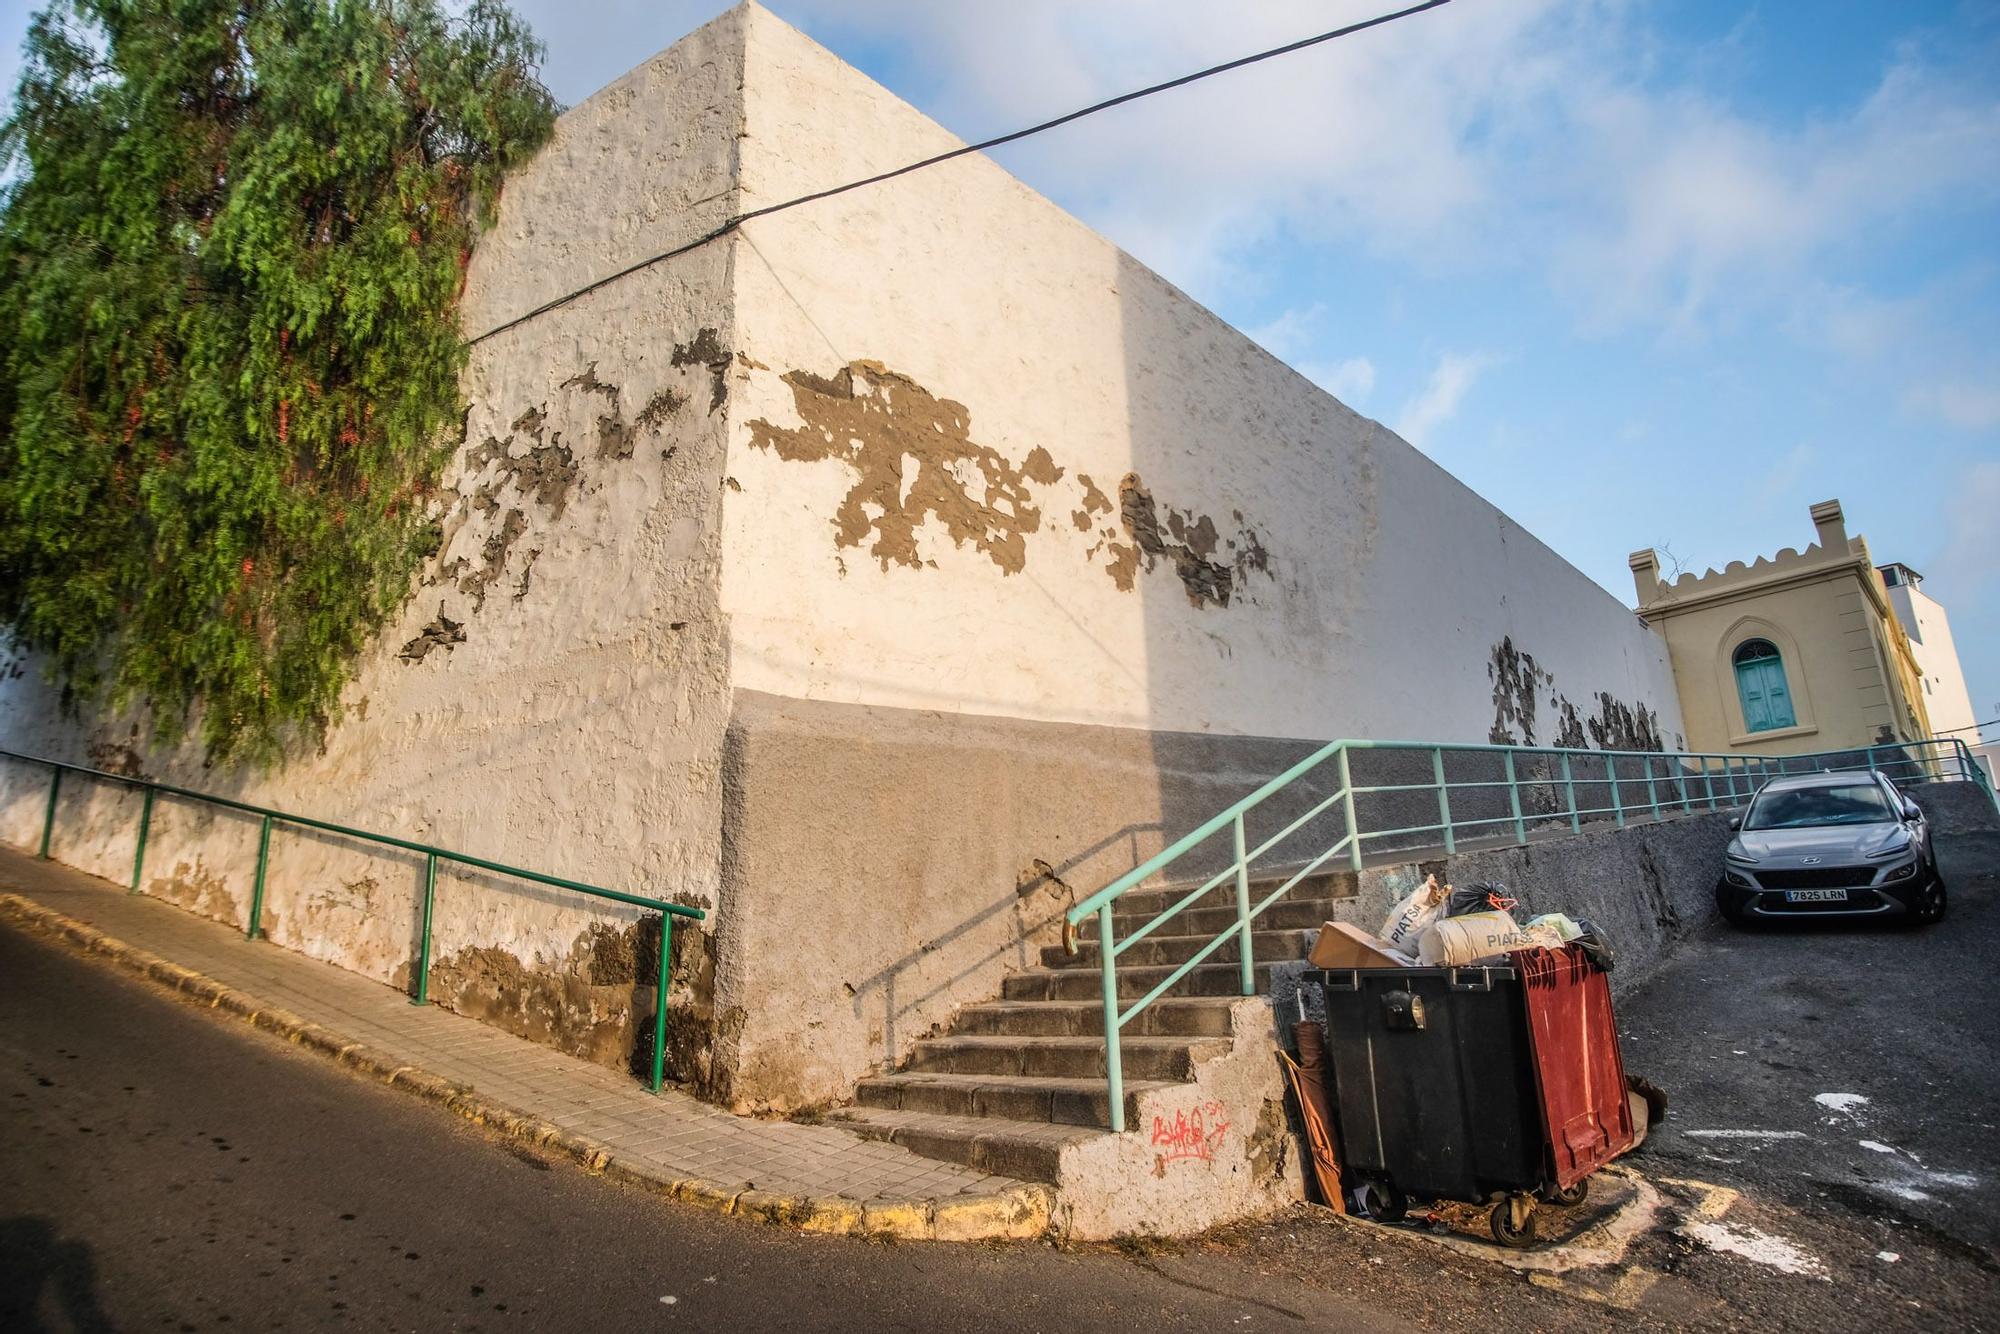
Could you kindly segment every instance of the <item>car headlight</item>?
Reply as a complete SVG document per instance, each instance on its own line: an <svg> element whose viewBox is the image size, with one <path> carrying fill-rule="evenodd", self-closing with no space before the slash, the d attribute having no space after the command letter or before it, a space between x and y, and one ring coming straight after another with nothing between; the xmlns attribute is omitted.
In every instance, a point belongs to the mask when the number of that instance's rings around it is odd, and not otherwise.
<svg viewBox="0 0 2000 1334"><path fill-rule="evenodd" d="M1912 877L1916 874L1919 864L1915 859L1910 862L1892 869L1883 877L1884 883L1906 880Z"/></svg>
<svg viewBox="0 0 2000 1334"><path fill-rule="evenodd" d="M1732 868L1725 868L1725 882L1735 886L1747 888L1757 888L1747 876Z"/></svg>
<svg viewBox="0 0 2000 1334"><path fill-rule="evenodd" d="M1902 840L1868 854L1871 859L1878 859L1905 854L1909 852L1912 846L1911 842L1906 836Z"/></svg>
<svg viewBox="0 0 2000 1334"><path fill-rule="evenodd" d="M1725 855L1727 861L1744 865L1754 865L1757 859L1749 855L1738 845L1732 844L1727 849Z"/></svg>

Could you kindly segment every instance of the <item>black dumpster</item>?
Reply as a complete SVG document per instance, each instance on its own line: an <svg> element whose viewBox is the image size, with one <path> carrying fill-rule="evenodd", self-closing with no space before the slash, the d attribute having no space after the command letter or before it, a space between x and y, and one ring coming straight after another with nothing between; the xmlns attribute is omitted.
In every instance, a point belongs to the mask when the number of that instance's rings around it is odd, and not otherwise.
<svg viewBox="0 0 2000 1334"><path fill-rule="evenodd" d="M1547 1186L1544 1141L1521 978L1513 966L1329 970L1315 974L1325 992L1327 1064L1332 1080L1343 1172L1371 1194L1371 1213L1400 1216L1407 1196L1480 1202L1499 1195L1512 1198L1495 1212L1494 1233L1501 1241L1520 1245L1532 1236L1533 1194Z"/></svg>

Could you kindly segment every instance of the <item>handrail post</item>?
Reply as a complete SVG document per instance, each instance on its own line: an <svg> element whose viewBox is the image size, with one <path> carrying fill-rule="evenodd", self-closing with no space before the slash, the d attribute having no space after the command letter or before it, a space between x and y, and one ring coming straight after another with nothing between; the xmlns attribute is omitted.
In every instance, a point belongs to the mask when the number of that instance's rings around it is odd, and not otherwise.
<svg viewBox="0 0 2000 1334"><path fill-rule="evenodd" d="M1527 836L1520 798L1514 752L1511 748L1504 753L1506 779L1507 779L1511 811L1517 843L1523 845L1527 842Z"/></svg>
<svg viewBox="0 0 2000 1334"><path fill-rule="evenodd" d="M1656 785L1655 763L1652 755L1648 754L1645 758L1646 776L1646 786L1653 819L1658 822L1661 813Z"/></svg>
<svg viewBox="0 0 2000 1334"><path fill-rule="evenodd" d="M259 938L261 927L261 913L265 892L272 817L266 814L261 821L258 855L246 936L250 941Z"/></svg>
<svg viewBox="0 0 2000 1334"><path fill-rule="evenodd" d="M1693 800L1691 792L1691 785L1686 768L1681 759L1675 758L1675 769L1676 779L1679 785L1682 798L1683 813L1691 813L1693 809Z"/></svg>
<svg viewBox="0 0 2000 1334"><path fill-rule="evenodd" d="M1250 910L1250 893L1244 816L1240 811L1233 820L1233 840L1236 863L1236 895L1240 937L1240 969L1242 994L1248 996L1256 994L1253 951L1252 920Z"/></svg>
<svg viewBox="0 0 2000 1334"><path fill-rule="evenodd" d="M651 1090L657 1094L663 1086L664 1072L664 1047L669 981L669 967L672 943L672 914L661 911L661 933L651 1074Z"/></svg>
<svg viewBox="0 0 2000 1334"><path fill-rule="evenodd" d="M142 811L136 843L130 893L139 893L153 807L157 790L148 784L143 791Z"/></svg>
<svg viewBox="0 0 2000 1334"><path fill-rule="evenodd" d="M1701 761L1701 771L1704 782L1706 797L1709 811L1717 810L1717 801L1714 782L1714 776L1709 764L1708 757L1704 756Z"/></svg>
<svg viewBox="0 0 2000 1334"><path fill-rule="evenodd" d="M1106 1036L1106 1070L1110 1128L1115 1133L1125 1130L1120 1041L1119 1007L1116 982L1112 910L1107 904L1098 910L1104 1017Z"/></svg>
<svg viewBox="0 0 2000 1334"><path fill-rule="evenodd" d="M1562 767L1563 779L1573 832L1581 832L1581 819L1577 804L1571 754L1567 749L1562 754Z"/></svg>
<svg viewBox="0 0 2000 1334"><path fill-rule="evenodd" d="M1607 780L1608 782L1617 825L1621 828L1626 826L1627 821L1615 768L1615 756L1607 752L1606 757Z"/></svg>
<svg viewBox="0 0 2000 1334"><path fill-rule="evenodd" d="M1432 752L1434 781L1437 791L1437 802L1443 834L1443 847L1448 856L1455 853L1455 840L1441 748L1433 747Z"/></svg>
<svg viewBox="0 0 2000 1334"><path fill-rule="evenodd" d="M1362 843L1357 822L1350 763L1347 749L1343 746L1337 753L1339 778L1342 786L1345 819L1349 842L1351 868L1358 873L1363 867Z"/></svg>
<svg viewBox="0 0 2000 1334"><path fill-rule="evenodd" d="M46 804L44 825L41 837L38 857L43 860L49 859L53 826L57 808L62 772L62 768L58 765L51 764L51 781Z"/></svg>
<svg viewBox="0 0 2000 1334"><path fill-rule="evenodd" d="M426 856L425 883L415 993L411 1003L418 1006L427 1004L428 971L432 942L437 862L435 853Z"/></svg>
<svg viewBox="0 0 2000 1334"><path fill-rule="evenodd" d="M1867 768L1872 771L1877 768L1876 759L1876 753L1879 747L1871 745L1866 749L1866 758Z"/></svg>

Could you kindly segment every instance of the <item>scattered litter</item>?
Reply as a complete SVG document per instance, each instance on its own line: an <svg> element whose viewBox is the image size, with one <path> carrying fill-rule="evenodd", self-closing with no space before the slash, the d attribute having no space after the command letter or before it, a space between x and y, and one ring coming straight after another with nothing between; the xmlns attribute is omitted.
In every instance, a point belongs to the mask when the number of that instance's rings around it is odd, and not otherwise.
<svg viewBox="0 0 2000 1334"><path fill-rule="evenodd" d="M1741 1050L1733 1049L1732 1054L1741 1056L1749 1054L1746 1050Z"/></svg>
<svg viewBox="0 0 2000 1334"><path fill-rule="evenodd" d="M670 1306L676 1304L678 1300L677 1296L671 1295L664 1295L659 1298L661 1304Z"/></svg>
<svg viewBox="0 0 2000 1334"><path fill-rule="evenodd" d="M1876 1258L1886 1263L1894 1263L1900 1261L1900 1255L1895 1252L1884 1250L1876 1252Z"/></svg>
<svg viewBox="0 0 2000 1334"><path fill-rule="evenodd" d="M1790 1274L1807 1276L1829 1281L1823 1263L1814 1256L1783 1239L1751 1227L1704 1221L1686 1224L1681 1232L1712 1251L1730 1253Z"/></svg>
<svg viewBox="0 0 2000 1334"><path fill-rule="evenodd" d="M1694 1138L1727 1139L1807 1139L1805 1132L1793 1130L1727 1129L1705 1130L1691 1130L1684 1133Z"/></svg>

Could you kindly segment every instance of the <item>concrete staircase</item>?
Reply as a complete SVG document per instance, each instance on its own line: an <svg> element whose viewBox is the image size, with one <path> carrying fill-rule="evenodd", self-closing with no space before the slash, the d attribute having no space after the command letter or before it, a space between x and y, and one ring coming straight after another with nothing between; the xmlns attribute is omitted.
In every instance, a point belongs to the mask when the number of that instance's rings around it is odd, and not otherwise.
<svg viewBox="0 0 2000 1334"><path fill-rule="evenodd" d="M1056 945L1041 949L1041 967L1006 978L1000 999L962 1009L948 1033L919 1042L903 1069L860 1081L855 1105L837 1114L851 1129L927 1156L1025 1180L1060 1184L1064 1151L1110 1135L1099 949L1093 935L1072 957ZM1198 1066L1232 1049L1231 1009L1242 1001L1237 940L1231 938L1125 1027L1121 1044L1127 1127L1139 1125L1138 1104L1147 1093L1193 1080ZM1224 884L1119 956L1119 993L1125 1004L1141 997L1236 921L1233 884ZM1268 990L1272 963L1303 958L1321 924L1335 918L1338 902L1355 894L1355 875L1346 871L1309 876L1257 919L1253 948L1259 994ZM1115 906L1116 934L1123 940L1194 886L1129 891ZM1252 886L1253 904L1289 877L1281 874Z"/></svg>

